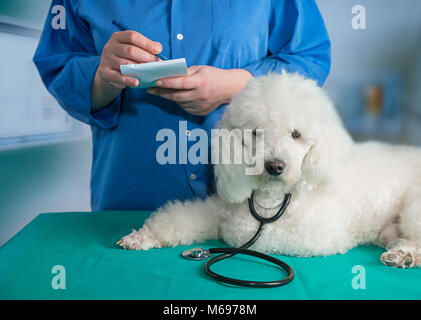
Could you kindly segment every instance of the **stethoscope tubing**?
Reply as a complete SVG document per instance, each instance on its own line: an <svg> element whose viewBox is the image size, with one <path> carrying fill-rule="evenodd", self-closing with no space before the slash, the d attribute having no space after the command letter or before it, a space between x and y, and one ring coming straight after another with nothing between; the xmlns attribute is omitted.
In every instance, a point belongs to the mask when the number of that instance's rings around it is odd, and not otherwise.
<svg viewBox="0 0 421 320"><path fill-rule="evenodd" d="M293 269L286 263L281 260L260 252L248 249L252 245L253 245L260 236L263 230L265 224L273 222L279 219L287 209L291 198L291 194L286 194L282 205L278 212L273 217L267 218L261 217L255 210L253 201L254 197L254 192L249 200L249 207L252 214L255 219L260 222L258 230L252 238L245 244L239 248L210 248L209 253L222 253L222 254L212 258L205 263L205 273L209 276L218 281L234 285L247 287L266 288L277 287L282 286L290 282L294 279L295 273ZM287 273L286 277L280 280L272 281L258 281L237 279L223 276L211 270L212 265L218 262L236 255L237 254L242 254L256 257L270 262L282 268Z"/></svg>
<svg viewBox="0 0 421 320"><path fill-rule="evenodd" d="M207 275L218 281L234 285L241 286L250 287L265 288L282 286L290 282L294 279L295 273L293 269L286 263L281 260L254 250L237 248L211 248L209 253L225 253L215 257L207 261L205 265L205 271ZM225 259L231 257L236 254L242 254L256 257L270 262L277 265L283 269L287 272L287 276L281 280L271 281L262 281L244 280L226 277L219 274L211 270L211 266L215 263Z"/></svg>

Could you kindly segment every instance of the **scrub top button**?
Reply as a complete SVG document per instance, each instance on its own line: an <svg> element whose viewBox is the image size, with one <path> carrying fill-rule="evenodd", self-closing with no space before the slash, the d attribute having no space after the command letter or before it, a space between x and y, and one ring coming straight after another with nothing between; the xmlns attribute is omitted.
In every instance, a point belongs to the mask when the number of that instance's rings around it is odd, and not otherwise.
<svg viewBox="0 0 421 320"><path fill-rule="evenodd" d="M189 136L187 137L191 136L191 131L188 130L185 132L186 136Z"/></svg>
<svg viewBox="0 0 421 320"><path fill-rule="evenodd" d="M183 40L184 37L183 34L179 33L178 35L177 33L177 39L179 40Z"/></svg>
<svg viewBox="0 0 421 320"><path fill-rule="evenodd" d="M192 180L196 180L196 175L195 174L191 174L190 177Z"/></svg>

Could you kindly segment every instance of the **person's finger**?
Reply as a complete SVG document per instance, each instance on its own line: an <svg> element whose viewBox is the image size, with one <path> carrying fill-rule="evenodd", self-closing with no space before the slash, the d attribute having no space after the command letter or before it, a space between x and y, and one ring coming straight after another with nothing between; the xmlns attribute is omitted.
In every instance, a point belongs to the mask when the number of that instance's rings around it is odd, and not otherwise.
<svg viewBox="0 0 421 320"><path fill-rule="evenodd" d="M127 44L121 44L115 47L115 53L119 58L136 61L134 63L151 62L159 61L158 57L148 52L133 45Z"/></svg>
<svg viewBox="0 0 421 320"><path fill-rule="evenodd" d="M155 55L161 52L162 50L162 45L158 42L153 41L146 37L140 33L133 31L124 31L116 34L116 39L121 43L129 44L133 45L150 53L151 54Z"/></svg>
<svg viewBox="0 0 421 320"><path fill-rule="evenodd" d="M125 87L136 87L139 85L139 81L135 78L130 77L126 76L122 76L121 73L115 70L110 69L106 69L101 71L101 76L103 79L111 84L112 83L122 85Z"/></svg>
<svg viewBox="0 0 421 320"><path fill-rule="evenodd" d="M157 87L174 89L183 90L196 89L198 86L197 80L193 78L188 76L181 76L179 77L173 77L169 78L161 79L156 82Z"/></svg>
<svg viewBox="0 0 421 320"><path fill-rule="evenodd" d="M201 70L202 68L203 70L203 66L197 65L193 66L192 66L188 68L187 73L188 71L188 76L191 76L195 74Z"/></svg>
<svg viewBox="0 0 421 320"><path fill-rule="evenodd" d="M210 106L206 106L202 105L196 101L188 101L186 102L178 102L178 103L182 109L191 114L198 116L204 116L210 113L215 108Z"/></svg>
<svg viewBox="0 0 421 320"><path fill-rule="evenodd" d="M112 69L120 72L120 66L123 65L135 64L138 63L137 61L121 58L117 56L112 56L108 58L108 66Z"/></svg>
<svg viewBox="0 0 421 320"><path fill-rule="evenodd" d="M197 102L193 101L187 101L185 102L177 102L178 105L184 110L189 113L197 115L202 112L202 108L199 106Z"/></svg>
<svg viewBox="0 0 421 320"><path fill-rule="evenodd" d="M158 80L156 84L159 87L165 88L180 89L194 89L198 88L201 84L203 79L202 80L198 73L204 66L193 66L188 69L188 76L166 78Z"/></svg>
<svg viewBox="0 0 421 320"><path fill-rule="evenodd" d="M195 109L193 108L187 108L184 106L180 104L178 105L185 111L191 114L198 115L197 113L199 112Z"/></svg>
<svg viewBox="0 0 421 320"><path fill-rule="evenodd" d="M118 83L113 82L109 82L109 84L118 89L121 90L125 88L126 88L126 86Z"/></svg>
<svg viewBox="0 0 421 320"><path fill-rule="evenodd" d="M195 101L186 101L178 103L183 105L183 108L192 109L198 109L199 107L198 103Z"/></svg>
<svg viewBox="0 0 421 320"><path fill-rule="evenodd" d="M181 108L188 113L197 116L203 116L207 114L207 113L203 111L196 108L187 107L181 103L178 103Z"/></svg>
<svg viewBox="0 0 421 320"><path fill-rule="evenodd" d="M149 88L147 92L151 94L163 97L163 98L177 102L185 102L190 101L194 99L194 90L184 90L172 89L164 88L152 87L154 88Z"/></svg>

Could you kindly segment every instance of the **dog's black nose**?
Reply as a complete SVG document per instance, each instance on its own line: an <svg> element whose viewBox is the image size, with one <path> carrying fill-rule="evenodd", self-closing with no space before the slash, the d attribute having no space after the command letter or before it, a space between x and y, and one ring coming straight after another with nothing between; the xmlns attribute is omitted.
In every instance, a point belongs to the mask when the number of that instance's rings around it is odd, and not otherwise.
<svg viewBox="0 0 421 320"><path fill-rule="evenodd" d="M278 160L276 161L269 161L265 163L265 168L266 170L270 175L277 176L281 175L284 171L286 165L285 164L283 161Z"/></svg>

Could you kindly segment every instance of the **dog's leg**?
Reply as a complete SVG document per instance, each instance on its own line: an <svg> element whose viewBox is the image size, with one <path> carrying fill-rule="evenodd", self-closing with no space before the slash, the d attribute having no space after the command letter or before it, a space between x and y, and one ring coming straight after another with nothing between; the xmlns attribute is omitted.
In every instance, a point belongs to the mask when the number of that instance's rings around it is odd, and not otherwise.
<svg viewBox="0 0 421 320"><path fill-rule="evenodd" d="M421 267L421 194L415 183L420 180L417 177L414 184L412 184L406 196L405 202L399 216L399 221L385 228L379 238L380 242L383 240L384 246L388 251L381 256L381 261L385 264L389 266L404 268ZM421 175L416 176L421 178Z"/></svg>
<svg viewBox="0 0 421 320"><path fill-rule="evenodd" d="M390 242L386 247L387 251L381 255L380 260L387 266L395 267L400 268L404 268L421 267L421 246L417 245L414 241L402 239L396 239Z"/></svg>
<svg viewBox="0 0 421 320"><path fill-rule="evenodd" d="M144 226L138 231L134 231L120 240L117 244L126 249L137 250L147 250L153 248L167 247L179 245L187 245L196 242L202 242L206 240L218 238L218 227L222 206L217 198L211 197L205 200L198 200L183 202L176 201L168 204L161 208L156 212L152 214L150 218L146 220Z"/></svg>
<svg viewBox="0 0 421 320"><path fill-rule="evenodd" d="M401 228L401 225L398 221L387 226L381 233L379 237L379 244L384 247L387 251L381 255L380 259L382 263L388 266L396 267L401 268L410 268L421 265L421 250L418 250L420 247L413 241L403 239Z"/></svg>

